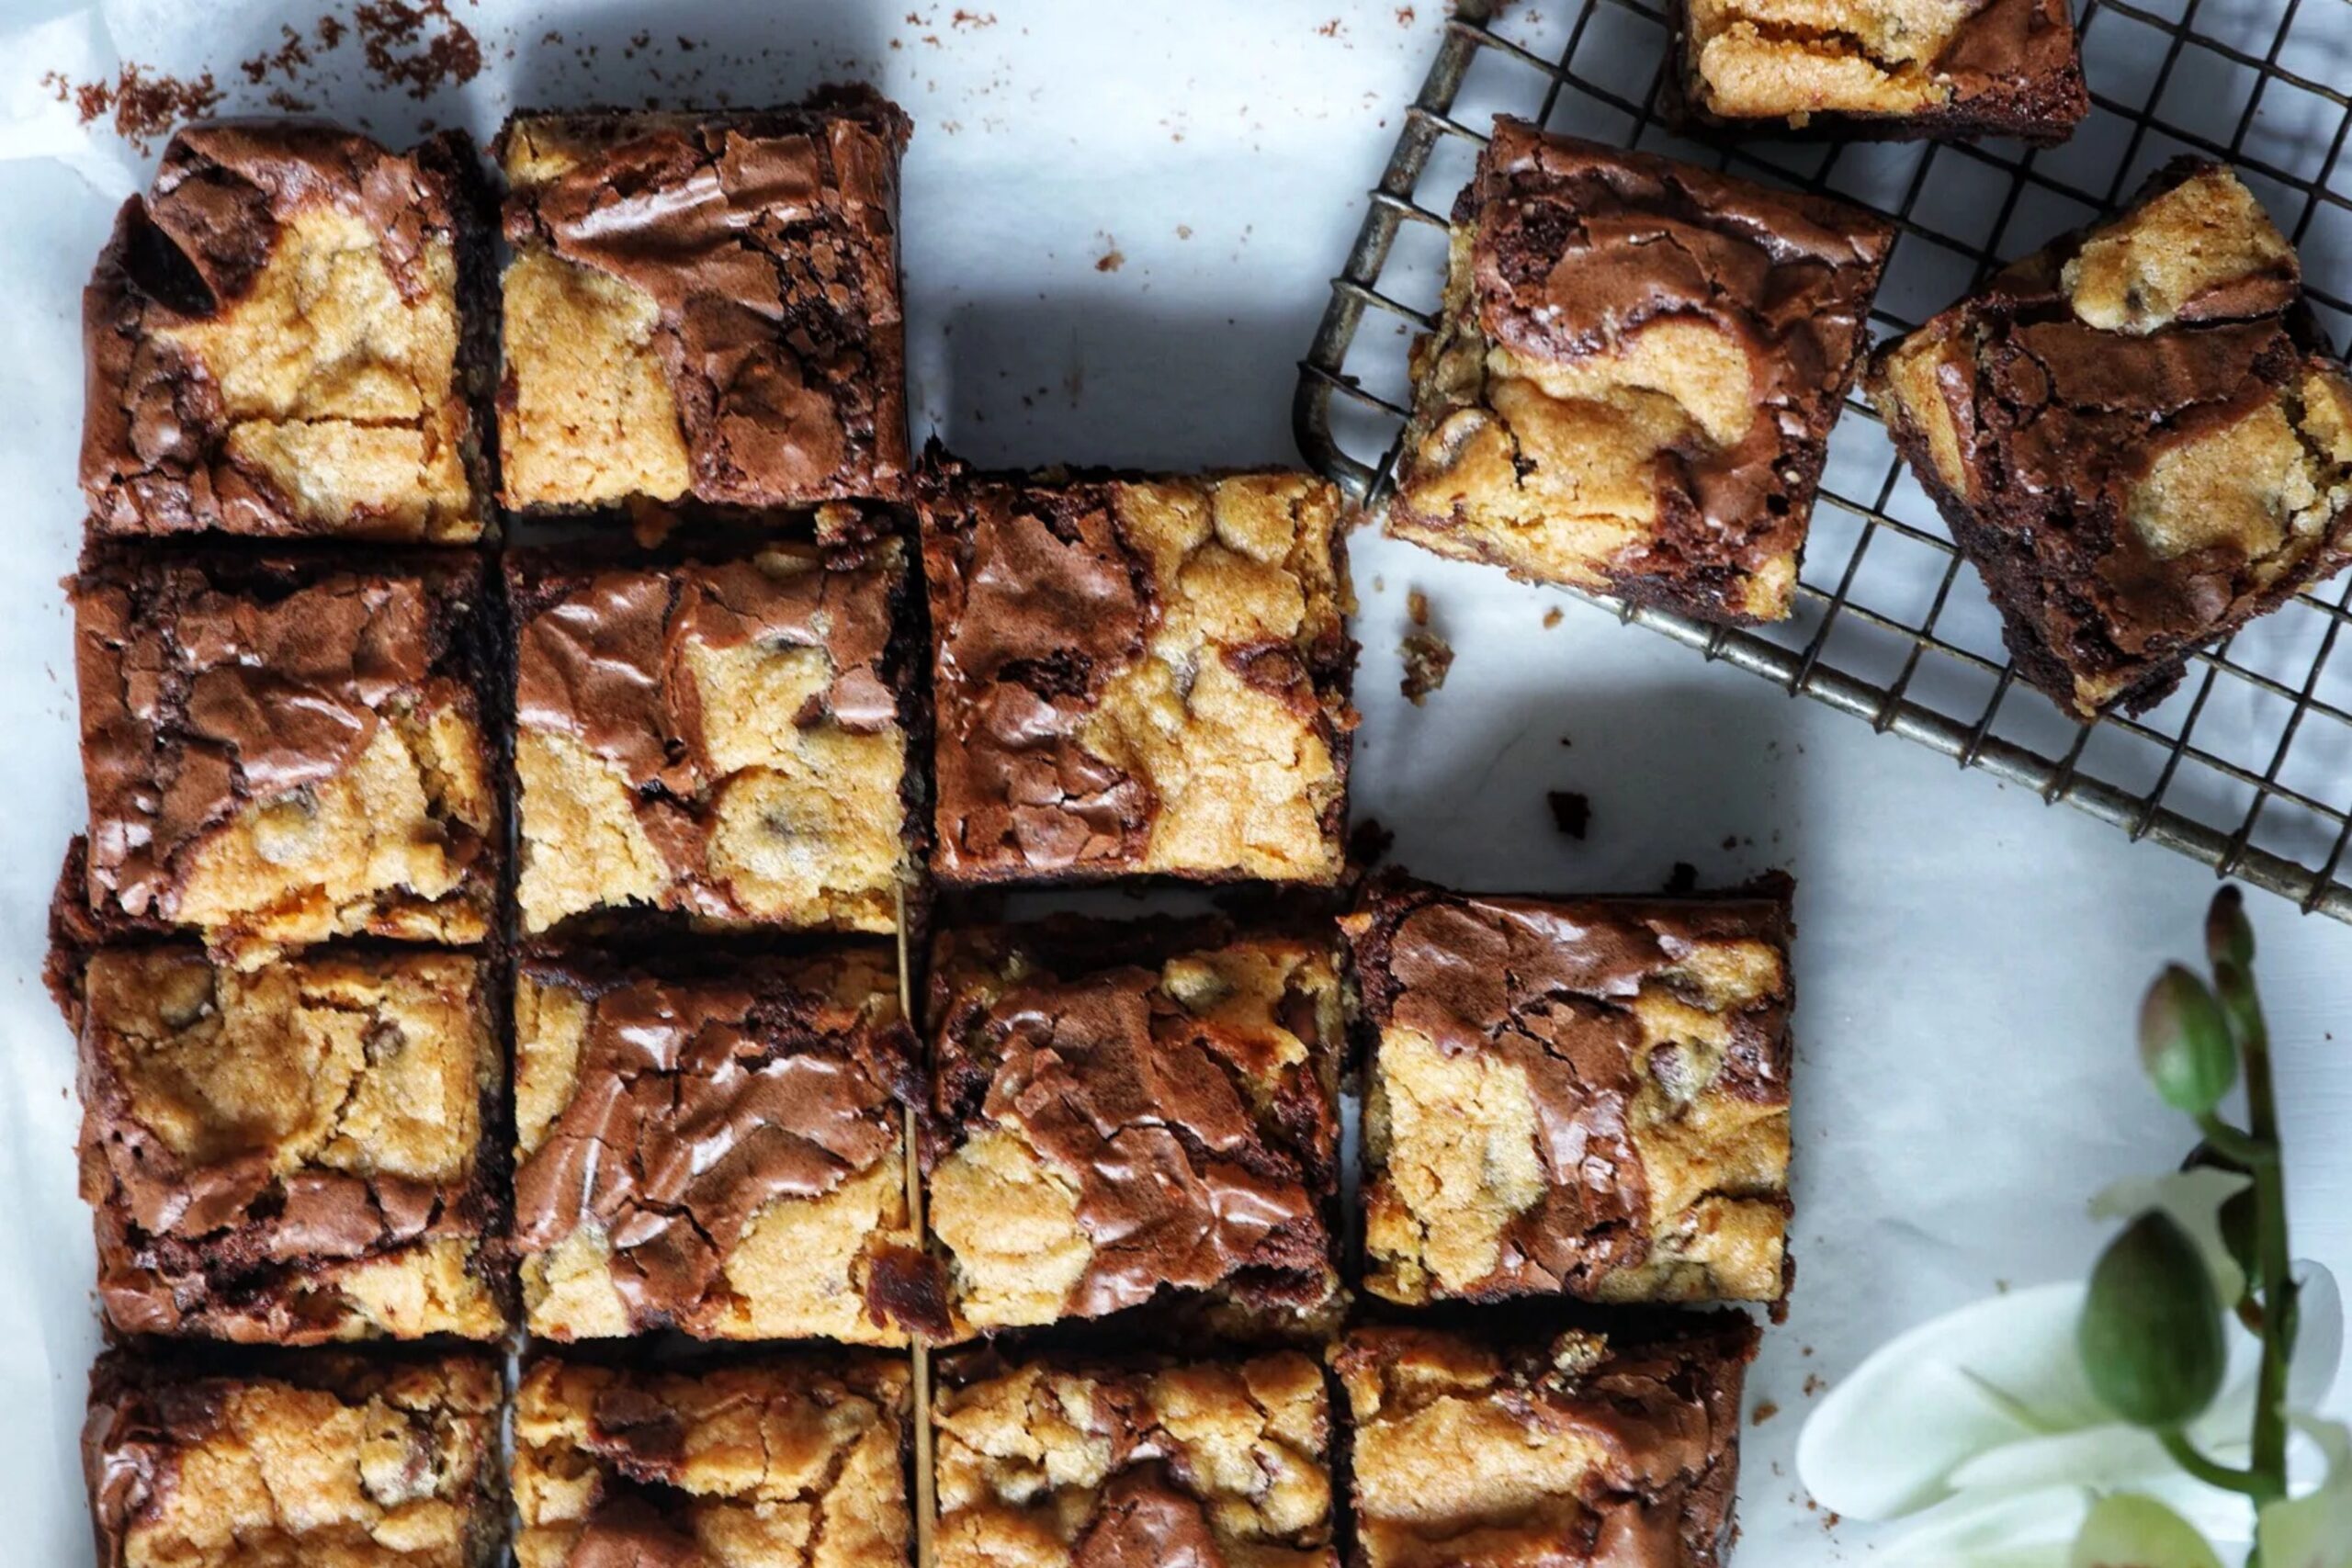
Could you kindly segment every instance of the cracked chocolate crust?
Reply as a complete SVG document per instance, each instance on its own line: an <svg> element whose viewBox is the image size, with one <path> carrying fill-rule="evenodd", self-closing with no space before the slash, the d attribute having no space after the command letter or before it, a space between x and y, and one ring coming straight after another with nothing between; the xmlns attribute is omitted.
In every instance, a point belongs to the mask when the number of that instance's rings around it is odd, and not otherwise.
<svg viewBox="0 0 2352 1568"><path fill-rule="evenodd" d="M933 1415L940 1517L936 1550L940 1568L1151 1568L1167 1563L1250 1564L1258 1568L1334 1568L1329 1405L1323 1369L1304 1353L1283 1352L1241 1360L1087 1359L1067 1356L1015 1361L990 1351L949 1358L941 1363Z"/></svg>
<svg viewBox="0 0 2352 1568"><path fill-rule="evenodd" d="M316 950L251 976L216 966L191 946L101 950L85 965L79 1062L81 1194L96 1212L99 1303L114 1331L296 1345L371 1337L497 1338L509 1322L514 1284L503 1245L504 1168L495 1154L503 1120L503 1071L485 964L474 956L409 950Z"/></svg>
<svg viewBox="0 0 2352 1568"><path fill-rule="evenodd" d="M497 395L509 505L579 509L635 498L769 506L900 493L910 470L897 230L898 162L912 126L899 108L865 87L832 87L791 108L650 114L608 109L515 115L494 147L510 184L503 223L518 257L505 277L505 367ZM602 433L607 450L575 458L578 437Z"/></svg>
<svg viewBox="0 0 2352 1568"><path fill-rule="evenodd" d="M920 688L923 614L903 540L888 533L833 530L830 544L732 543L699 535L700 545L654 553L549 548L509 555L505 569L514 650L521 838L518 896L523 930L533 938L680 925L887 932L922 843L923 771L912 761L930 719Z"/></svg>
<svg viewBox="0 0 2352 1568"><path fill-rule="evenodd" d="M149 194L125 203L83 299L87 385L81 471L92 535L156 536L204 531L274 536L322 536L414 543L467 543L487 527L491 383L494 365L491 197L475 145L461 130L439 133L401 155L356 134L321 123L226 120L187 126L174 136Z"/></svg>
<svg viewBox="0 0 2352 1568"><path fill-rule="evenodd" d="M1334 1360L1351 1414L1351 1494L1357 1559L1363 1568L1443 1568L1466 1562L1534 1562L1610 1568L1720 1568L1734 1542L1741 1390L1760 1336L1749 1319L1716 1312L1635 1333L1572 1331L1555 1337L1497 1343L1494 1337L1419 1327L1374 1327L1350 1333Z"/></svg>
<svg viewBox="0 0 2352 1568"><path fill-rule="evenodd" d="M472 944L490 935L503 830L484 715L494 707L496 655L487 623L488 587L479 559L458 552L234 552L222 548L97 544L68 587L75 615L84 767L90 806L86 896L98 931L129 935L168 929L198 932L214 953L248 968L289 947L340 935Z"/></svg>
<svg viewBox="0 0 2352 1568"><path fill-rule="evenodd" d="M1330 885L1341 871L1354 645L1347 637L1342 504L1336 490L1311 476L1285 473L1156 477L1101 470L985 475L949 458L933 444L919 480L936 710L933 874L947 886L1085 882L1141 874L1197 882L1262 880Z"/></svg>
<svg viewBox="0 0 2352 1568"><path fill-rule="evenodd" d="M1734 131L1768 124L1792 134L1896 140L2012 137L2043 147L2064 141L2090 109L2077 37L2066 0L1986 0L1953 7L1944 29L1916 28L1917 10L1895 0L1848 0L1824 7L1791 7L1776 0L1678 0L1673 16L1675 64L1662 107L1670 124Z"/></svg>
<svg viewBox="0 0 2352 1568"><path fill-rule="evenodd" d="M912 1544L905 1481L910 1438L910 1377L906 1362L852 1353L816 1359L766 1354L695 1371L662 1371L546 1357L528 1364L516 1395L513 1487L521 1529L514 1545L518 1568L689 1568L717 1561L792 1568L903 1562Z"/></svg>
<svg viewBox="0 0 2352 1568"><path fill-rule="evenodd" d="M1452 264L1439 328L1413 346L1414 408L1405 434L1387 531L1442 555L1499 565L1524 581L1568 585L1736 625L1788 615L1830 429L1867 348L1866 317L1894 238L1893 225L1865 209L1823 197L1780 191L1661 158L1557 135L1504 116L1454 207Z"/></svg>
<svg viewBox="0 0 2352 1568"><path fill-rule="evenodd" d="M1980 290L1873 355L1867 386L1904 457L1934 502L2004 617L2004 639L2020 676L2078 717L2145 711L2177 687L2191 653L2332 576L2352 558L2352 384L2300 300L2300 272L2291 248L2233 175L2217 164L2184 158L2160 170L2116 219L2067 235L1999 272Z"/></svg>
<svg viewBox="0 0 2352 1568"><path fill-rule="evenodd" d="M934 1073L925 1148L931 1219L958 1330L985 1332L1144 1307L1206 1306L1244 1337L1283 1337L1327 1316L1340 1299L1333 1254L1338 1182L1337 1079L1344 1043L1335 953L1327 941L1271 931L1243 932L1218 919L1109 923L1069 921L957 931L939 939L926 1003Z"/></svg>
<svg viewBox="0 0 2352 1568"><path fill-rule="evenodd" d="M928 1326L938 1314L904 1288L928 1276L908 1222L903 1111L922 1100L914 1036L898 1011L893 955L876 944L737 963L672 958L649 970L583 957L527 957L518 974L516 1235L532 1331L562 1340L672 1330L709 1338L831 1338L903 1344L907 1317Z"/></svg>
<svg viewBox="0 0 2352 1568"><path fill-rule="evenodd" d="M1786 1292L1792 980L1788 970L1792 884L1777 874L1741 893L1668 898L1540 899L1457 895L1394 876L1375 881L1342 924L1373 1066L1365 1111L1367 1291L1400 1303L1560 1293L1605 1303L1781 1299Z"/></svg>
<svg viewBox="0 0 2352 1568"><path fill-rule="evenodd" d="M488 1568L502 1561L506 1511L496 1462L503 1376L488 1356L345 1352L156 1349L110 1351L95 1366L81 1449L100 1568L131 1568L162 1561L192 1568L229 1568L250 1562L396 1562L414 1568Z"/></svg>

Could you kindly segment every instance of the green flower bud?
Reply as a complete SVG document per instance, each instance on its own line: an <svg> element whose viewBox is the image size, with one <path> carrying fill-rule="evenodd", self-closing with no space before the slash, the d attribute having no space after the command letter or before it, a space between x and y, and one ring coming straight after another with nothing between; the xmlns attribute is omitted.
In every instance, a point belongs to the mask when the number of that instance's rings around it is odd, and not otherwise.
<svg viewBox="0 0 2352 1568"><path fill-rule="evenodd" d="M2107 1249L2093 1271L2077 1332L2077 1350L2093 1391L2120 1418L2144 1428L2181 1427L2205 1410L2221 1388L2227 1359L2222 1317L2210 1274L2193 1241L2177 1223L2159 1211L2150 1211L2132 1223Z"/></svg>
<svg viewBox="0 0 2352 1568"><path fill-rule="evenodd" d="M2245 915L2242 892L2233 885L2226 885L2218 891L2210 907L2206 923L2206 939L2209 956L2217 969L2226 965L2243 970L2250 968L2256 951L2254 932Z"/></svg>
<svg viewBox="0 0 2352 1568"><path fill-rule="evenodd" d="M2210 1113L2234 1084L2238 1062L2226 1019L2212 994L2193 974L2177 964L2168 966L2148 991L2141 1011L2139 1043L2145 1072L2162 1098L2172 1107L2194 1117Z"/></svg>

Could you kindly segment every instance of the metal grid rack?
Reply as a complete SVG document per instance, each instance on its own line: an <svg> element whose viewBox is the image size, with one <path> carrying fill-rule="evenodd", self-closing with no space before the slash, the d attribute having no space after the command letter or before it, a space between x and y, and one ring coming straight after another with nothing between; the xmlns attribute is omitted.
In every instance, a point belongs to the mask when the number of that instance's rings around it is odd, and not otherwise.
<svg viewBox="0 0 2352 1568"><path fill-rule="evenodd" d="M1354 498L1374 507L1387 496L1406 410L1405 344L1430 326L1443 279L1446 219L1495 112L1857 201L1894 217L1900 232L1872 317L1874 337L1907 331L2007 260L2117 207L2151 169L2187 151L2233 163L2303 253L2309 300L2335 343L2352 328L2352 4L2311 0L2086 0L2079 16L2094 109L2062 147L1747 140L1728 146L1679 141L1661 122L1660 92L1670 66L1665 0L1583 0L1497 20L1488 0L1463 0L1402 130L1302 368L1294 417L1301 451ZM2144 716L2080 724L2013 678L1995 614L1932 506L1896 458L1876 413L1857 395L1833 434L1793 617L1772 627L1723 628L1666 610L1580 594L1631 622L2020 785L2342 920L2352 920L2352 656L2330 660L2352 618L2352 574L2304 595L2199 656L2178 692Z"/></svg>

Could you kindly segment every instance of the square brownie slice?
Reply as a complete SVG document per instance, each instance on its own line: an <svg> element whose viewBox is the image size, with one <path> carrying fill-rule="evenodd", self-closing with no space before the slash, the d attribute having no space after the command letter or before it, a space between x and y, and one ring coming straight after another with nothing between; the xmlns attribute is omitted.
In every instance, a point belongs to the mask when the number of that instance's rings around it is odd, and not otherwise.
<svg viewBox="0 0 2352 1568"><path fill-rule="evenodd" d="M1387 531L1442 555L1499 565L1519 578L1665 605L1716 622L1770 622L1789 615L1828 433L1867 346L1866 317L1894 237L1893 226L1871 212L1828 198L1776 190L1658 157L1560 136L1502 117L1453 212L1450 273L1438 329L1413 345L1413 412L1403 434Z"/></svg>
<svg viewBox="0 0 2352 1568"><path fill-rule="evenodd" d="M1521 898L1462 895L1392 881L1343 921L1373 1048L1365 1115L1367 1290L1397 1303L1557 1292L1606 1303L1780 1299L1784 1292L1789 1134L1791 886L1783 877L1750 893L1672 898Z"/></svg>
<svg viewBox="0 0 2352 1568"><path fill-rule="evenodd" d="M513 1490L521 1529L514 1545L519 1568L584 1568L590 1564L757 1564L763 1568L906 1568L912 1539L906 1480L911 1378L905 1361L846 1354L824 1360L769 1356L698 1370L656 1371L543 1359L526 1367L515 1400Z"/></svg>
<svg viewBox="0 0 2352 1568"><path fill-rule="evenodd" d="M481 959L431 952L311 953L247 974L216 965L195 949L175 945L96 952L84 972L79 1073L81 1191L96 1210L100 1303L114 1330L300 1345L365 1337L498 1338L505 1330L510 1286L499 1237L502 1168L485 1153L502 1119L503 1066Z"/></svg>
<svg viewBox="0 0 2352 1568"><path fill-rule="evenodd" d="M1141 874L1200 880L1334 881L1341 869L1352 647L1346 635L1340 499L1333 487L1304 474L1265 473L1199 478L977 475L941 461L924 484L924 561L933 626L936 715L936 876L948 884L1078 881Z"/></svg>
<svg viewBox="0 0 2352 1568"><path fill-rule="evenodd" d="M477 539L485 528L483 443L493 350L486 296L492 265L489 198L474 144L460 132L445 133L401 155L352 132L316 123L228 121L187 126L173 137L149 195L125 204L84 299L87 393L80 472L95 535L153 535L198 531L447 543Z"/></svg>
<svg viewBox="0 0 2352 1568"><path fill-rule="evenodd" d="M1716 1312L1636 1333L1569 1331L1542 1342L1498 1342L1496 1337L1412 1327L1362 1328L1348 1336L1335 1360L1352 1418L1352 1510L1363 1568L1454 1568L1511 1562L1674 1568L1720 1568L1732 1550L1744 1369L1757 1350L1758 1328L1740 1314Z"/></svg>
<svg viewBox="0 0 2352 1568"><path fill-rule="evenodd" d="M933 1407L938 1506L936 1568L985 1568L1014 1561L1031 1568L1145 1568L1171 1563L1247 1563L1255 1568L1337 1568L1329 1464L1330 1422L1323 1370L1304 1353L1283 1352L1246 1360L1104 1366L1058 1361L945 1367Z"/></svg>
<svg viewBox="0 0 2352 1568"><path fill-rule="evenodd" d="M926 1151L930 1228L945 1256L949 1308L959 1329L985 1331L1106 1314L1161 1299L1200 1305L1270 1333L1311 1324L1339 1301L1332 1245L1339 1120L1336 1090L1344 1032L1334 943L1306 936L1238 932L1219 920L1065 921L953 931L939 940L928 991L938 1145Z"/></svg>
<svg viewBox="0 0 2352 1568"><path fill-rule="evenodd" d="M1677 0L1674 17L1680 108L1688 117L1720 128L1809 130L1862 136L1953 139L2009 136L2044 146L2064 141L2090 108L2068 0Z"/></svg>
<svg viewBox="0 0 2352 1568"><path fill-rule="evenodd" d="M586 958L528 957L520 966L515 988L516 1228L527 1324L532 1333L561 1340L635 1335L669 1327L702 1337L905 1342L893 1313L898 1281L927 1274L910 1229L904 1114L916 1099L914 1036L899 1013L894 956L877 945L728 964L674 959L639 969Z"/></svg>
<svg viewBox="0 0 2352 1568"><path fill-rule="evenodd" d="M2010 265L1972 295L1873 356L1869 387L1900 449L2004 615L2005 638L2020 677L2082 718L2152 706L2179 683L2190 653L2327 579L2352 558L2352 382L2301 307L2299 263L2291 247L2234 174L2218 165L2182 160L2161 171L2125 213Z"/></svg>
<svg viewBox="0 0 2352 1568"><path fill-rule="evenodd" d="M506 1509L498 1461L503 1374L487 1355L362 1359L354 1353L313 1350L193 1360L111 1352L96 1366L82 1449L101 1568L244 1568L294 1563L341 1568L489 1568L503 1560Z"/></svg>
<svg viewBox="0 0 2352 1568"><path fill-rule="evenodd" d="M496 145L509 185L503 228L515 254L503 278L504 371L498 400L504 501L516 508L579 508L682 498L760 508L897 491L909 469L897 227L898 161L911 127L899 107L865 88L835 88L794 107L741 112L524 114L509 121Z"/></svg>
<svg viewBox="0 0 2352 1568"><path fill-rule="evenodd" d="M523 931L541 934L583 916L590 924L653 911L715 923L882 932L894 930L897 887L910 873L908 748L917 637L904 545L888 538L827 548L779 542L731 557L587 564L576 549L510 556L507 570L514 628L521 861L517 894Z"/></svg>
<svg viewBox="0 0 2352 1568"><path fill-rule="evenodd" d="M247 968L286 948L345 934L467 945L491 933L503 827L484 716L489 676L481 565L470 555L290 555L103 547L89 554L73 585L84 765L89 802L88 898L101 924L190 930Z"/></svg>

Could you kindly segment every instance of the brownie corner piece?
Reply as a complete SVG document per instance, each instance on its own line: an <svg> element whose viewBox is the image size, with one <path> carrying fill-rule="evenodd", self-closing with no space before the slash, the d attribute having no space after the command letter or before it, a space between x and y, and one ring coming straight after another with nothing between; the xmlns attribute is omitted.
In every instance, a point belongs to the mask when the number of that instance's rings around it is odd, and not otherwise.
<svg viewBox="0 0 2352 1568"><path fill-rule="evenodd" d="M948 885L1089 881L1138 874L1196 881L1262 880L1329 886L1342 870L1352 649L1344 626L1343 513L1339 491L1320 479L1289 471L1155 478L1102 474L984 475L938 458L920 482L936 703L934 875Z"/></svg>
<svg viewBox="0 0 2352 1568"><path fill-rule="evenodd" d="M910 767L910 735L919 730L920 611L904 541L889 536L818 546L771 539L753 547L653 558L532 550L507 558L516 696L520 926L531 937L586 925L685 920L723 926L874 932L894 930L899 888L910 877L919 769Z"/></svg>
<svg viewBox="0 0 2352 1568"><path fill-rule="evenodd" d="M1672 897L1529 898L1465 895L1391 880L1342 924L1374 1046L1365 1106L1365 1289L1399 1303L1559 1293L1608 1303L1781 1299L1786 1292L1792 991L1789 886L1780 881L1735 893Z"/></svg>
<svg viewBox="0 0 2352 1568"><path fill-rule="evenodd" d="M950 1359L933 1405L939 1509L936 1554L939 1568L985 1568L1014 1559L1033 1568L1136 1568L1174 1562L1282 1564L1285 1568L1336 1568L1329 1400L1321 1366L1295 1349L1243 1359L1101 1363L1044 1358L1009 1363L983 1355L969 1374Z"/></svg>
<svg viewBox="0 0 2352 1568"><path fill-rule="evenodd" d="M1535 1560L1654 1564L1658 1568L1722 1568L1733 1544L1744 1373L1759 1340L1752 1320L1724 1311L1634 1329L1572 1330L1542 1342L1414 1326L1361 1328L1348 1335L1333 1359L1351 1417L1351 1500L1355 1541L1364 1568L1428 1568L1451 1562Z"/></svg>
<svg viewBox="0 0 2352 1568"><path fill-rule="evenodd" d="M2296 254L2242 182L2222 165L2183 159L2160 171L2123 213L2012 264L1967 298L1873 355L1868 387L1901 452L1985 582L2019 675L2078 717L2144 710L2177 687L2192 652L2332 576L2352 558L2352 378L2319 338L2302 304Z"/></svg>
<svg viewBox="0 0 2352 1568"><path fill-rule="evenodd" d="M258 1562L431 1562L455 1568L486 1568L503 1560L505 1491L499 1472L501 1369L489 1356L472 1353L365 1358L341 1351L248 1352L217 1359L118 1349L102 1356L95 1370L81 1450L100 1563L108 1567L155 1562L217 1568Z"/></svg>
<svg viewBox="0 0 2352 1568"><path fill-rule="evenodd" d="M366 1337L496 1339L506 1330L510 1295L491 1131L503 1122L503 1076L483 961L470 954L417 950L312 951L247 974L214 963L191 944L98 950L84 969L79 1069L81 1192L96 1212L100 1308L117 1332L293 1345Z"/></svg>
<svg viewBox="0 0 2352 1568"><path fill-rule="evenodd" d="M871 90L838 88L790 107L700 113L602 111L517 114L495 147L509 184L503 225L515 254L503 278L504 367L497 400L505 502L520 509L578 510L645 500L772 507L901 491L910 468L897 217L899 157L911 130L904 112Z"/></svg>
<svg viewBox="0 0 2352 1568"><path fill-rule="evenodd" d="M150 192L125 204L84 297L86 399L80 472L94 535L154 536L198 532L453 544L480 538L486 521L484 436L491 351L483 311L492 236L486 186L470 140L448 131L403 154L337 127L305 122L221 121L187 125L174 135Z"/></svg>
<svg viewBox="0 0 2352 1568"><path fill-rule="evenodd" d="M341 935L469 945L491 935L503 831L487 716L495 708L482 566L467 552L300 554L112 544L91 549L72 586L85 775L89 797L88 897L101 925L186 930L246 967L280 951Z"/></svg>
<svg viewBox="0 0 2352 1568"><path fill-rule="evenodd" d="M910 1224L904 1115L915 1094L915 1040L899 1012L892 953L876 942L726 964L676 958L632 966L582 955L526 957L515 978L514 1043L516 1089L515 1233L527 1325L534 1334L562 1341L619 1337L671 1328L701 1338L905 1343L896 1287L910 1266L923 1270Z"/></svg>
<svg viewBox="0 0 2352 1568"><path fill-rule="evenodd" d="M526 1363L515 1397L512 1472L518 1568L562 1568L562 1564L704 1562L854 1565L868 1568L906 1563L913 1542L907 1482L912 1380L906 1361L852 1352L825 1358L772 1352L704 1367L670 1370L542 1355Z"/></svg>
<svg viewBox="0 0 2352 1568"><path fill-rule="evenodd" d="M1334 1259L1341 1023L1337 954L1329 940L1270 931L1243 932L1215 919L1044 923L955 931L940 938L929 991L936 1145L927 1152L930 1227L943 1257L951 1314L961 1327L984 1333L1142 1308L1200 1312L1246 1338L1283 1339L1322 1320L1341 1299Z"/></svg>
<svg viewBox="0 0 2352 1568"><path fill-rule="evenodd" d="M1894 0L1840 0L1800 8L1778 0L1674 0L1678 108L1688 117L1721 128L1771 126L1893 138L2013 137L2045 147L2066 139L2091 107L2068 0L2006 0L1923 8Z"/></svg>
<svg viewBox="0 0 2352 1568"><path fill-rule="evenodd" d="M1387 531L1442 555L1501 566L1519 578L1667 606L1717 623L1770 622L1789 615L1828 434L1867 347L1866 318L1894 234L1886 220L1831 197L1775 190L1656 156L1560 136L1501 118L1453 211L1450 272L1437 328L1413 345L1413 409L1403 435Z"/></svg>

